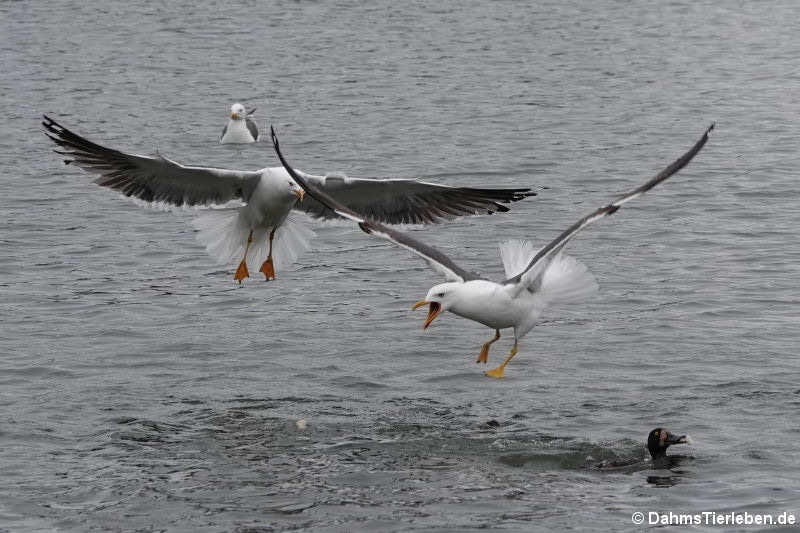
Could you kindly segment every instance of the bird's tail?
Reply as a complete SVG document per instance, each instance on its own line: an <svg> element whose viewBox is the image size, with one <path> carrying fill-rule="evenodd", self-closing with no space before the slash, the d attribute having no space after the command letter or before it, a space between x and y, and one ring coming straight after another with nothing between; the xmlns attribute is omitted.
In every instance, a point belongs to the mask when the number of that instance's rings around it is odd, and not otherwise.
<svg viewBox="0 0 800 533"><path fill-rule="evenodd" d="M598 286L594 277L585 265L576 259L566 255L559 253L551 262L544 274L538 293L548 304L578 302L588 298L598 290ZM516 276L528 265L538 251L534 249L530 241L512 240L500 243L500 252L506 275L509 278Z"/></svg>
<svg viewBox="0 0 800 533"><path fill-rule="evenodd" d="M291 265L305 252L311 247L310 241L317 234L307 225L308 219L306 215L290 211L288 216L275 232L272 251L274 268L279 272ZM272 228L262 228L254 231L254 240L248 255L248 261L252 260L254 265L259 265L266 259L269 249L269 233Z"/></svg>
<svg viewBox="0 0 800 533"><path fill-rule="evenodd" d="M197 240L204 245L208 253L221 264L236 264L242 258L250 231L250 226L240 212L239 208L206 210L192 221L193 226L197 231ZM291 211L283 224L276 230L272 248L273 262L276 271L283 270L295 262L310 246L310 239L316 235L307 225L303 215ZM253 232L253 240L247 253L247 263L256 270L266 258L269 250L269 234L272 228L258 227Z"/></svg>
<svg viewBox="0 0 800 533"><path fill-rule="evenodd" d="M509 240L500 243L499 247L506 277L511 278L519 274L527 266L534 256L537 250L534 250L531 242L526 240Z"/></svg>
<svg viewBox="0 0 800 533"><path fill-rule="evenodd" d="M583 263L572 257L559 253L552 261L545 272L542 281L540 292L546 301L550 303L569 303L583 301L597 292L598 286L594 277Z"/></svg>

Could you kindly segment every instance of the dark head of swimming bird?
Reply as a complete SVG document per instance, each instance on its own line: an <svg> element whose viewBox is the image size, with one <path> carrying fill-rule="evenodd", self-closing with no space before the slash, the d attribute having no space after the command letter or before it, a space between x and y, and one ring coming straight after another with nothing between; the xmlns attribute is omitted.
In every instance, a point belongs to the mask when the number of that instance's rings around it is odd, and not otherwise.
<svg viewBox="0 0 800 533"><path fill-rule="evenodd" d="M689 442L687 435L677 436L662 428L656 428L649 433L647 445L648 450L651 456L654 461L666 457L666 451L669 446L675 444L684 444Z"/></svg>

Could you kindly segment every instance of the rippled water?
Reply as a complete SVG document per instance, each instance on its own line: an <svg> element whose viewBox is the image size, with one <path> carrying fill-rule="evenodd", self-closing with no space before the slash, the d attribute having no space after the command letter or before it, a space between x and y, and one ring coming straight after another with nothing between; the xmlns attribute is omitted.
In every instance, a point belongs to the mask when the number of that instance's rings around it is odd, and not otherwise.
<svg viewBox="0 0 800 533"><path fill-rule="evenodd" d="M798 317L798 91L796 5L792 2L569 2L356 3L264 2L225 8L199 1L152 6L137 2L0 2L0 35L4 120L0 126L0 476L0 531L308 531L629 530L633 511L800 513ZM179 161L249 169L278 164L269 145L219 146L216 141L232 101L259 107L259 124L275 123L289 161L310 172L342 171L355 176L414 176L459 185L531 186L541 194L517 205L509 215L467 219L413 232L468 267L499 278L498 240L525 237L543 244L584 213L655 173L694 142L710 122L717 121L716 134L692 164L672 181L585 232L569 249L597 275L601 293L588 304L555 310L524 340L503 381L485 378L473 360L492 331L454 316L443 316L425 333L410 306L441 280L418 260L343 223L317 224L314 249L272 283L250 279L240 289L231 281L233 265L217 266L194 239L190 210L149 211L91 184L90 176L60 163L37 123L46 112L95 140L139 153L159 151ZM643 459L646 434L658 425L695 437L678 468L656 471ZM489 355L494 363L511 347L506 335ZM619 460L634 466L605 470L592 464Z"/></svg>

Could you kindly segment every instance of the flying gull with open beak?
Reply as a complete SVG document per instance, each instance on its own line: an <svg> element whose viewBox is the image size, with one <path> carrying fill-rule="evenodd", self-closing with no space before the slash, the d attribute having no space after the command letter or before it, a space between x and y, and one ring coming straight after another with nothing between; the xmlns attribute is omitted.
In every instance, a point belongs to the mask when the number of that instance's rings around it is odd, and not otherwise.
<svg viewBox="0 0 800 533"><path fill-rule="evenodd" d="M389 228L374 219L358 214L292 169L281 153L276 133L271 127L272 141L278 156L287 171L309 196L324 204L341 216L357 223L364 232L387 240L420 256L437 272L444 276L447 282L432 287L425 298L414 305L413 309L428 305L429 311L424 324L426 329L440 313L448 310L460 316L483 324L495 330L495 337L484 344L476 362L487 363L490 344L500 339L500 329L513 328L515 343L509 355L497 368L485 372L489 377L502 378L505 367L517 352L519 342L534 326L545 308L552 304L580 299L596 291L596 283L586 267L575 259L562 254L564 247L580 231L594 222L617 211L623 204L642 195L686 166L707 142L710 131L714 128L713 123L691 149L647 182L579 220L544 247L536 251L528 241L508 241L499 245L507 279L498 283L484 279L460 267L441 252L416 240L407 234Z"/></svg>
<svg viewBox="0 0 800 533"><path fill-rule="evenodd" d="M304 191L282 166L249 171L182 165L161 155L147 156L127 153L99 145L71 131L49 117L44 116L45 134L60 148L55 151L65 157L65 162L100 176L94 182L150 204L179 206L226 207L204 211L193 223L206 250L222 264L240 260L233 279L240 281L250 275L246 264L261 264L260 272L268 279L275 278L275 271L291 264L307 249L313 233L298 212L322 219L341 218L332 209L312 198L304 199ZM505 203L518 201L536 194L525 188L497 188L491 189L445 186L412 179L360 179L337 175L316 176L296 171L303 178L347 208L384 223L434 223L457 217L509 211Z"/></svg>
<svg viewBox="0 0 800 533"><path fill-rule="evenodd" d="M234 103L231 107L229 120L224 128L220 137L220 143L225 144L245 144L257 142L260 136L256 122L249 117L256 111L256 108L246 111L245 107L239 103Z"/></svg>

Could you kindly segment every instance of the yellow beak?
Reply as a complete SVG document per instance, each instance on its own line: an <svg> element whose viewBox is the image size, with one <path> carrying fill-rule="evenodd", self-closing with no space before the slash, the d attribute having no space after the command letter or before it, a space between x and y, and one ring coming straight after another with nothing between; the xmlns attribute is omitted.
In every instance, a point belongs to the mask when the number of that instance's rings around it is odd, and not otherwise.
<svg viewBox="0 0 800 533"><path fill-rule="evenodd" d="M441 311L441 305L436 302L430 302L430 309L423 327L423 329L427 329L431 323L435 318ZM429 303L428 301L422 300L414 304L411 310L414 310Z"/></svg>
<svg viewBox="0 0 800 533"><path fill-rule="evenodd" d="M302 188L298 188L300 189L295 190L295 193L298 198L300 202L302 202L305 194L304 190Z"/></svg>
<svg viewBox="0 0 800 533"><path fill-rule="evenodd" d="M237 117L236 113L231 113L230 118L232 119L236 119Z"/></svg>

